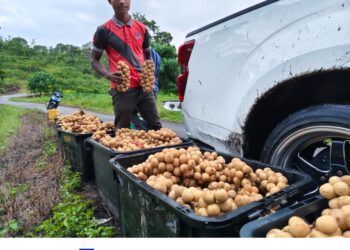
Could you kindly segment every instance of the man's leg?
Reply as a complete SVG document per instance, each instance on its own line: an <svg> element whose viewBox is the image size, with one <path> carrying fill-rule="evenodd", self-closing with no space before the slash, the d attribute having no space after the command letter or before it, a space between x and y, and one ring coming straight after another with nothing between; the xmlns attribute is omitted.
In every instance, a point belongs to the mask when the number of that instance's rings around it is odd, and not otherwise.
<svg viewBox="0 0 350 250"><path fill-rule="evenodd" d="M142 100L138 102L137 107L139 110L144 120L146 121L147 127L149 129L159 130L162 126L160 122L160 120L153 92L148 92L150 93L144 93L141 99Z"/></svg>
<svg viewBox="0 0 350 250"><path fill-rule="evenodd" d="M114 95L112 97L113 101L113 105L115 113L115 121L114 121L116 129L123 128L130 128L130 121L131 115L133 111L136 107L136 104L140 97L141 91L140 89L129 89L127 92L123 93L118 92Z"/></svg>
<svg viewBox="0 0 350 250"><path fill-rule="evenodd" d="M147 129L144 123L144 120L141 120L140 116L138 115L138 111L136 108L132 113L131 117L131 121L133 124L135 128L135 129L140 130L145 130Z"/></svg>

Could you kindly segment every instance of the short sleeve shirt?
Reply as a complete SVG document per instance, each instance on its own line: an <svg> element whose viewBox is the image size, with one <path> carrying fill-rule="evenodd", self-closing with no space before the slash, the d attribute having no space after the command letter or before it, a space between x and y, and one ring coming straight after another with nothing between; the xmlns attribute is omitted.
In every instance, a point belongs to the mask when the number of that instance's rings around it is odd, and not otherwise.
<svg viewBox="0 0 350 250"><path fill-rule="evenodd" d="M120 21L114 15L114 17L98 28L94 35L93 42L93 49L100 52L106 51L108 57L110 72L115 72L117 69L117 65L119 61L123 61L129 65L131 79L130 88L135 88L140 86L140 74L142 71L142 65L144 62L144 55L143 50L150 47L150 36L146 26L142 23L130 17L129 22L126 24ZM112 82L110 84L111 88L116 88L116 84Z"/></svg>

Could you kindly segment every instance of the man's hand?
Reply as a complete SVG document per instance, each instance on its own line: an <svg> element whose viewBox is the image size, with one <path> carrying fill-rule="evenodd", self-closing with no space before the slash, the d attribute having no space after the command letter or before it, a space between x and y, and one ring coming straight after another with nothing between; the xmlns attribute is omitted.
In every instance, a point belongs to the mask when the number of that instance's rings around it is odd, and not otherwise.
<svg viewBox="0 0 350 250"><path fill-rule="evenodd" d="M107 79L110 81L115 83L118 84L118 85L123 83L123 79L122 75L120 71L116 71L116 72L108 74L106 78Z"/></svg>

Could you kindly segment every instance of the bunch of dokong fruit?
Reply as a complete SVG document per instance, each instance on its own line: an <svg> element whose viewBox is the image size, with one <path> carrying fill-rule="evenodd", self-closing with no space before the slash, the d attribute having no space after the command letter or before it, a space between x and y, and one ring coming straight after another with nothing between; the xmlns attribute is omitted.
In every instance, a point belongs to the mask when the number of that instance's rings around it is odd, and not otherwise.
<svg viewBox="0 0 350 250"><path fill-rule="evenodd" d="M315 220L310 222L299 216L294 216L290 218L287 225L281 229L272 229L267 233L267 237L272 238L320 238L337 237L335 238L343 237L350 238L350 175L345 175L340 177L336 176L329 178L328 183L322 185L319 191L321 196L329 200L328 205Z"/></svg>
<svg viewBox="0 0 350 250"><path fill-rule="evenodd" d="M113 122L108 122L102 123L97 116L93 115L87 114L82 110L80 110L68 115L64 115L58 116L56 123L63 130L74 133L81 134L90 134L95 132L99 130L109 131L113 131L114 130L114 126Z"/></svg>
<svg viewBox="0 0 350 250"><path fill-rule="evenodd" d="M153 89L155 78L154 74L155 70L155 66L153 61L151 60L145 60L143 64L143 71L141 75L140 82L140 84L143 90L143 92L147 93L152 91ZM117 71L121 73L122 75L122 82L118 84L117 85L117 90L120 92L124 93L129 89L130 85L130 69L128 65L124 62L123 61L119 61L117 67Z"/></svg>
<svg viewBox="0 0 350 250"><path fill-rule="evenodd" d="M93 134L92 139L115 151L120 152L124 152L133 151L158 147L181 144L183 141L177 136L175 132L167 128L163 128L157 131L153 130L146 131L142 130L132 130L127 128L118 129L115 133L115 136L109 134L104 131L98 131Z"/></svg>

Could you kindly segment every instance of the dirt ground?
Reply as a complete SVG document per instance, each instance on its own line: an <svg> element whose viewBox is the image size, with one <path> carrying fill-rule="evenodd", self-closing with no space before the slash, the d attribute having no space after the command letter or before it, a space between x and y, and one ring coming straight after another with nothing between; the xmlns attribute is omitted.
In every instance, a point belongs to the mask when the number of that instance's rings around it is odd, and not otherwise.
<svg viewBox="0 0 350 250"><path fill-rule="evenodd" d="M45 129L48 125L46 115L42 113L31 113L26 115L22 119L22 128L8 140L6 151L0 154L0 190L4 195L2 204L3 208L0 212L0 226L4 221L8 221L14 218L19 221L23 228L20 233L25 233L26 230L50 216L52 206L56 204L60 198L60 184L63 171L64 161L59 149L55 155L46 160L48 163L46 168L39 168L35 167L36 162L42 154L42 148L45 138L44 133ZM96 209L95 214L97 219L110 219L104 225L114 225L114 220L99 198L95 184L93 182L83 184L79 193L82 196L92 200ZM19 235L10 235L13 236L21 236ZM55 137L51 139L57 140Z"/></svg>

